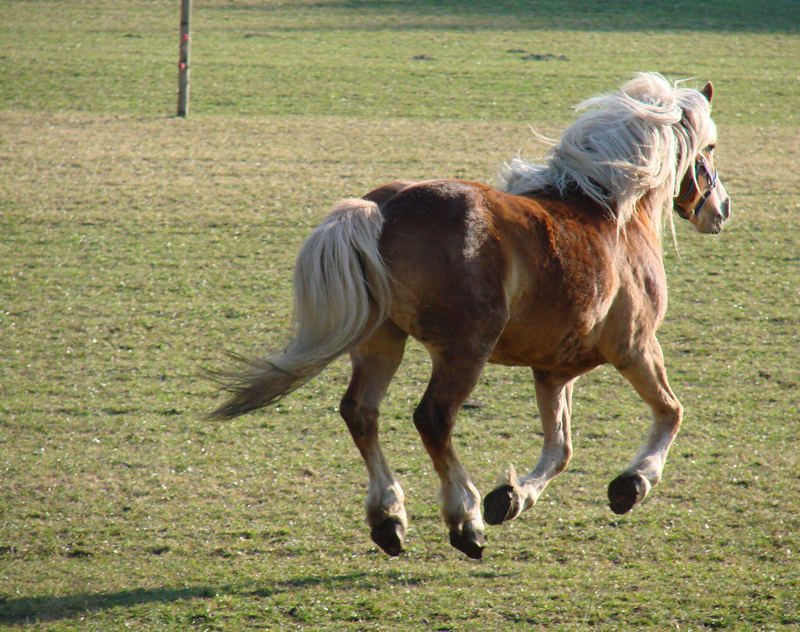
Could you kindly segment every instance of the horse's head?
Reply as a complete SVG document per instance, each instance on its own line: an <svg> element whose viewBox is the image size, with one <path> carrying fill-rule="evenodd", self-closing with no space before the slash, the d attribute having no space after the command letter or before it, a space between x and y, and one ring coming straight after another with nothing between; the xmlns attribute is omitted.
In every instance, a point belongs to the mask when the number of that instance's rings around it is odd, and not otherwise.
<svg viewBox="0 0 800 632"><path fill-rule="evenodd" d="M690 221L699 232L717 234L721 231L730 214L730 199L718 176L714 163L713 151L716 145L712 142L701 149L695 156L693 161L684 175L677 195L673 201L674 208L679 216ZM711 83L707 83L705 87L700 91L710 103L713 91Z"/></svg>

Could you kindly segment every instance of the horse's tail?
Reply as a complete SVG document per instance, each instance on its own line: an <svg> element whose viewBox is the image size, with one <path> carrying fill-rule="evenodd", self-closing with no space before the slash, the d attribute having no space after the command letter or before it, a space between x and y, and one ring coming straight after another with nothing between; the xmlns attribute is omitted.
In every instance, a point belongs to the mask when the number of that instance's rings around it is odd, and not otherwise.
<svg viewBox="0 0 800 632"><path fill-rule="evenodd" d="M270 404L300 386L323 370L327 365L373 332L387 318L391 299L389 274L377 248L383 221L379 208L374 202L356 198L341 201L304 243L297 257L294 274L294 313L295 335L283 351L263 358L246 358L235 356L245 367L241 370L212 374L232 396L211 414L212 418L229 419Z"/></svg>

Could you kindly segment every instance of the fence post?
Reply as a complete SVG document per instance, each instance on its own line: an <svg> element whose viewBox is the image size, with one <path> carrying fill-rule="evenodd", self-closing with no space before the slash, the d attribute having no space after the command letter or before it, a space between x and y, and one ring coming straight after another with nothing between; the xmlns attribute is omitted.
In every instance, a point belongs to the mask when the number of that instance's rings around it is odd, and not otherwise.
<svg viewBox="0 0 800 632"><path fill-rule="evenodd" d="M186 117L188 110L189 88L189 68L190 46L190 32L191 0L181 0L180 42L179 57L179 75L178 96L177 117Z"/></svg>

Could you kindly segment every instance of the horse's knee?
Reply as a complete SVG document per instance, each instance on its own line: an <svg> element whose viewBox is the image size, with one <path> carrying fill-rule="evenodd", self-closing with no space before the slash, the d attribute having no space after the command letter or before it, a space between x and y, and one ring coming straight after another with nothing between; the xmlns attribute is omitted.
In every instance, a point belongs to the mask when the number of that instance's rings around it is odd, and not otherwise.
<svg viewBox="0 0 800 632"><path fill-rule="evenodd" d="M683 414L683 406L675 399L668 404L654 409L653 422L654 420L654 430L671 442L675 438L679 431L682 422Z"/></svg>
<svg viewBox="0 0 800 632"><path fill-rule="evenodd" d="M670 411L666 416L667 422L672 429L674 434L677 434L681 424L683 416L683 407L680 402L676 399Z"/></svg>
<svg viewBox="0 0 800 632"><path fill-rule="evenodd" d="M662 425L669 427L674 427L676 431L680 425L683 415L683 406L674 394L670 391L660 393L660 397L655 401L650 401L650 403L655 421Z"/></svg>

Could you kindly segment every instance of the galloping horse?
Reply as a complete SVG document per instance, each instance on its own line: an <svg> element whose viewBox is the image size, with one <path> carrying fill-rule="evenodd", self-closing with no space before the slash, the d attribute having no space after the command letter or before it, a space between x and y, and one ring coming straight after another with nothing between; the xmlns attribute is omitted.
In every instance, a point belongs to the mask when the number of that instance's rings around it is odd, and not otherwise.
<svg viewBox="0 0 800 632"><path fill-rule="evenodd" d="M544 436L540 459L529 475L518 477L510 468L505 481L484 499L484 517L489 524L501 524L533 506L551 479L565 469L572 455L570 424L573 385L579 376L606 362L618 368L653 411L653 424L639 454L607 487L611 510L622 515L641 502L661 477L665 459L681 423L682 407L669 386L656 332L666 312L667 288L660 241L663 222L673 230L671 208L703 233L719 233L729 214L729 199L712 163L717 131L710 117L711 83L699 91L674 85L655 73L639 74L615 92L592 98L579 105L580 115L553 145L543 166L516 159L501 168L499 190L471 182L448 180L392 183L338 204L301 247L294 273L294 336L283 351L264 358L242 359L242 367L216 374L231 397L211 415L225 420L267 405L301 385L346 351L352 359L352 377L339 409L370 474L365 513L373 541L391 556L403 550L407 521L403 491L383 455L378 439L378 408L401 361L408 335L422 342L432 357L432 376L413 418L441 482L440 505L452 545L472 558L480 558L486 542L479 494L457 456L450 437L457 415L487 362L531 367Z"/></svg>

